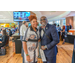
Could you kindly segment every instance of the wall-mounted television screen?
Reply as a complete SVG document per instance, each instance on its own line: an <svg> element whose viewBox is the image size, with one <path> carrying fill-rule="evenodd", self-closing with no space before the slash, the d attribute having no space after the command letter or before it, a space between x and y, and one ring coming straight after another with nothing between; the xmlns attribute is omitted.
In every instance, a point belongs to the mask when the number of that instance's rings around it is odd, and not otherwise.
<svg viewBox="0 0 75 75"><path fill-rule="evenodd" d="M13 12L13 15L14 21L25 21L29 22L28 16L29 17L30 16L30 12L23 12L25 11L21 12L22 11L18 12Z"/></svg>

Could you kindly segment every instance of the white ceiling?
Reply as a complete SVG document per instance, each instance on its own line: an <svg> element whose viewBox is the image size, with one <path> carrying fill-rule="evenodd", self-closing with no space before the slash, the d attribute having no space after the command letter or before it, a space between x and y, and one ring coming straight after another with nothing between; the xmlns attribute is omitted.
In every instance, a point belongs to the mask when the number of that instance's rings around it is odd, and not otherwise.
<svg viewBox="0 0 75 75"><path fill-rule="evenodd" d="M35 13L38 19L38 22L41 16L46 16L49 22L50 21L60 19L62 19L69 16L75 16L75 11L31 11ZM10 23L14 22L13 19L13 11L0 11L0 23Z"/></svg>

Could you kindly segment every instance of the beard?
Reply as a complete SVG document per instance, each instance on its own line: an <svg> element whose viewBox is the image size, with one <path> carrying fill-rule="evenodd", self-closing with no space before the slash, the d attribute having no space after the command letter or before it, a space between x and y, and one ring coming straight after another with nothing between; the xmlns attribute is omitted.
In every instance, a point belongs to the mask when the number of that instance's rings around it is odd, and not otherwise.
<svg viewBox="0 0 75 75"><path fill-rule="evenodd" d="M46 26L47 23L44 23L44 22L40 25L45 26Z"/></svg>

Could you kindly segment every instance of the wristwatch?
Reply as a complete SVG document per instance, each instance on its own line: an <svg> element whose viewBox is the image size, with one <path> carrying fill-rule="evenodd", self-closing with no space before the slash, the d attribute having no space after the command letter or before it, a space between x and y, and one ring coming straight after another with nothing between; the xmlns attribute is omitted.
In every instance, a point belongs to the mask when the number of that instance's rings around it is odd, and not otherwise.
<svg viewBox="0 0 75 75"><path fill-rule="evenodd" d="M46 44L44 47L45 48L47 48Z"/></svg>

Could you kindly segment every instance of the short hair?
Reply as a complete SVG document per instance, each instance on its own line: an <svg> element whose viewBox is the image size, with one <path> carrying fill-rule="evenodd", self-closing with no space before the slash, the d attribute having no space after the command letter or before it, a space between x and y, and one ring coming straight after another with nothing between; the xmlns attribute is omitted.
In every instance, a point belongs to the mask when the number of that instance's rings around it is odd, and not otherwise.
<svg viewBox="0 0 75 75"><path fill-rule="evenodd" d="M24 24L27 22L25 21L21 22Z"/></svg>
<svg viewBox="0 0 75 75"><path fill-rule="evenodd" d="M43 18L43 17L47 19L46 16L42 16L41 18Z"/></svg>
<svg viewBox="0 0 75 75"><path fill-rule="evenodd" d="M59 25L58 26L59 28Z"/></svg>
<svg viewBox="0 0 75 75"><path fill-rule="evenodd" d="M53 24L56 26L56 23Z"/></svg>
<svg viewBox="0 0 75 75"><path fill-rule="evenodd" d="M6 36L6 30L2 30L4 36L5 34Z"/></svg>
<svg viewBox="0 0 75 75"><path fill-rule="evenodd" d="M11 30L9 29L8 29L9 31Z"/></svg>
<svg viewBox="0 0 75 75"><path fill-rule="evenodd" d="M28 17L30 22L31 21L34 19L38 20L36 19L38 18L34 15L31 15Z"/></svg>

